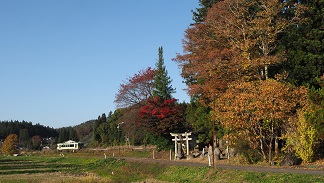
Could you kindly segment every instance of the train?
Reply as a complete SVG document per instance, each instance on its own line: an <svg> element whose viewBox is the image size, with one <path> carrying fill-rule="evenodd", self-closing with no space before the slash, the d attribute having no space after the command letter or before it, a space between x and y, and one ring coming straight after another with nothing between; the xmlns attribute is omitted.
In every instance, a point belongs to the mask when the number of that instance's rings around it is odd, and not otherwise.
<svg viewBox="0 0 324 183"><path fill-rule="evenodd" d="M61 151L64 150L78 150L80 149L85 145L81 142L76 142L72 140L67 140L69 141L66 141L62 143L58 143L57 146L57 150Z"/></svg>

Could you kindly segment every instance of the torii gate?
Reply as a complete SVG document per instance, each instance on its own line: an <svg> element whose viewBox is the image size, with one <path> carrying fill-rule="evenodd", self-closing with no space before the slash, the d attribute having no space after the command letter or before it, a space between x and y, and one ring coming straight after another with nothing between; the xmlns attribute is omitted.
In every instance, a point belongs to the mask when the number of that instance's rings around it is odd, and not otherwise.
<svg viewBox="0 0 324 183"><path fill-rule="evenodd" d="M190 136L192 132L187 132L183 133L171 133L169 134L175 138L171 140L175 142L175 160L176 160L178 152L177 146L177 142L180 141L185 140L186 142L187 155L187 159L189 159L189 140L191 140L193 139L188 137ZM183 137L185 138L182 138Z"/></svg>

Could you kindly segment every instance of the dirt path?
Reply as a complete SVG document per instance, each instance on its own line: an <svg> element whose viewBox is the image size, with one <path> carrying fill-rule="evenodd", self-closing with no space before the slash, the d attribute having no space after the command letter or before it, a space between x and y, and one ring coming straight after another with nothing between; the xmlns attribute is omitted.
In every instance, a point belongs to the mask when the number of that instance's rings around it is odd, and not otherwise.
<svg viewBox="0 0 324 183"><path fill-rule="evenodd" d="M267 166L259 166L253 165L247 166L235 165L223 164L219 164L215 163L215 168L219 168L237 170L249 171L260 172L284 173L301 174L322 175L324 175L324 170L307 169L294 167L281 167L271 166L273 167ZM133 157L121 157L127 161L134 162L138 162L157 163L170 165L185 166L191 166L204 167L208 166L208 164L203 162L191 162L187 160L182 160L176 161L161 159L138 158Z"/></svg>

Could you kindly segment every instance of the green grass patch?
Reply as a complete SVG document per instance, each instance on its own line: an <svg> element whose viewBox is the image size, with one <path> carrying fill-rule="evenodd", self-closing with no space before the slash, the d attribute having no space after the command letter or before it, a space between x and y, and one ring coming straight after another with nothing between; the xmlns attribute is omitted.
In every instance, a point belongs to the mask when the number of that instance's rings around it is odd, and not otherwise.
<svg viewBox="0 0 324 183"><path fill-rule="evenodd" d="M206 180L206 176L210 168L206 167L186 167L172 166L168 168L167 168L164 173L159 175L157 178L164 181L175 182L200 182Z"/></svg>
<svg viewBox="0 0 324 183"><path fill-rule="evenodd" d="M84 157L69 156L64 157L46 156L32 156L28 157L10 157L0 158L0 168L1 182L22 182L27 179L30 182L42 182L32 179L24 178L25 175L37 175L55 172L59 173L58 178L62 173L70 175L69 180L73 181L73 177L78 178L78 182L99 182L138 182L148 180L155 180L169 182L185 182L196 183L223 182L248 182L257 183L261 182L268 183L309 182L324 182L324 176L278 173L253 172L223 169L218 168L214 169L208 167L176 166L155 163L133 162L127 162L113 158L91 157L90 156ZM54 181L62 182L67 179L65 174L63 178ZM80 177L81 174L84 178Z"/></svg>

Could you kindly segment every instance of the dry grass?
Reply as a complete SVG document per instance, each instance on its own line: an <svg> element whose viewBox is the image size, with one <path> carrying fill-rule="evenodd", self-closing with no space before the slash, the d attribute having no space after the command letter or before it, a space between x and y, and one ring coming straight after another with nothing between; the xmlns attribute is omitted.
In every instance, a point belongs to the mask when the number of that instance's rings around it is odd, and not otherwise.
<svg viewBox="0 0 324 183"><path fill-rule="evenodd" d="M109 182L109 180L104 180L101 178L93 174L88 173L78 174L71 174L56 172L52 173L43 173L23 174L19 174L1 175L0 178L0 183L5 183L10 182L14 183L19 182L23 182L44 183L55 183L59 182L72 183L78 182L91 183Z"/></svg>

